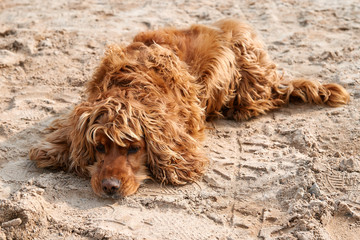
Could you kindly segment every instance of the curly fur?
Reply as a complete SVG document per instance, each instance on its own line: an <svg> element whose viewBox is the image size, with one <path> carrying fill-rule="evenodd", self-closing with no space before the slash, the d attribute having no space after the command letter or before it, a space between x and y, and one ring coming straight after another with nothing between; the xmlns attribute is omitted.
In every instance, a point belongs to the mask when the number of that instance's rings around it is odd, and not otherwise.
<svg viewBox="0 0 360 240"><path fill-rule="evenodd" d="M286 81L276 73L276 66L271 60L254 31L246 24L233 20L222 20L211 26L193 25L189 29L181 30L171 28L141 33L136 36L131 44L125 47L110 46L87 88L88 101L78 105L69 115L55 121L50 128L45 140L30 150L30 159L35 161L38 167L59 168L85 176L92 175L92 185L96 194L104 196L104 178L121 180L120 195L124 196L134 193L142 181L147 178L146 166L154 178L163 183L182 184L198 180L203 174L208 162L201 145L203 139L206 120L218 117L224 117L237 120L246 120L282 106L294 98L307 103L326 104L332 107L340 106L349 102L349 95L344 88L336 84L320 84L319 82L302 79ZM122 163L108 165L104 159L110 159L107 151L118 148L114 157L129 163L119 167ZM105 155L99 155L96 150L99 134L108 139ZM144 141L143 155L136 156L129 148L130 143ZM127 184L131 177L135 180Z"/></svg>

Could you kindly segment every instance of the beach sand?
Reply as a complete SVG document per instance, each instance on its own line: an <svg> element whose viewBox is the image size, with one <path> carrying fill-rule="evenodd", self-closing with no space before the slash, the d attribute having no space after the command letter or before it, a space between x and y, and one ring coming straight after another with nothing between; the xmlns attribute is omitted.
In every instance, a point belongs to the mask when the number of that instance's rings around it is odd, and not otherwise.
<svg viewBox="0 0 360 240"><path fill-rule="evenodd" d="M0 8L0 239L219 239L223 240L238 239L357 239L360 234L360 28L360 6L357 0L335 1L269 0L219 1L203 0L147 1L85 0L79 1L1 0ZM29 148L43 137L44 129L57 117L67 112L84 98L83 91L109 44L128 44L137 32L169 26L184 28L195 23L208 24L224 18L238 18L251 24L261 36L284 78L289 79L299 77L317 79L323 83L335 82L344 86L351 95L351 103L339 108L293 104L245 122L217 120L208 124L209 128L204 146L211 161L209 168L201 181L180 187L169 186L150 181L144 184L135 195L120 200L102 199L93 194L89 181L70 173L37 169L28 157Z"/></svg>

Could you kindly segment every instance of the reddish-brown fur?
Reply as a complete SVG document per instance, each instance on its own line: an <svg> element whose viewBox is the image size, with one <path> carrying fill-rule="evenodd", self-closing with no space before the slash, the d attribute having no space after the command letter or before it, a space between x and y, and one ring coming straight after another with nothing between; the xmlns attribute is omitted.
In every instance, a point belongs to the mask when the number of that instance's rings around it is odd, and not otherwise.
<svg viewBox="0 0 360 240"><path fill-rule="evenodd" d="M245 120L259 115L288 103L293 97L307 103L324 104L334 107L340 106L349 102L349 95L344 88L336 84L327 84L323 85L318 82L302 79L286 81L277 74L275 64L271 61L260 40L248 25L234 20L222 20L211 26L193 25L189 29L181 30L171 28L141 33L135 36L133 43L125 47L115 46L110 47L87 88L88 100L80 104L68 115L56 120L50 128L45 140L30 150L30 159L36 161L38 167L61 168L84 176L91 175L91 183L95 193L101 196L119 197L133 194L149 173L160 182L178 184L195 181L203 174L208 161L200 143L204 139L205 120L220 116L238 120Z"/></svg>

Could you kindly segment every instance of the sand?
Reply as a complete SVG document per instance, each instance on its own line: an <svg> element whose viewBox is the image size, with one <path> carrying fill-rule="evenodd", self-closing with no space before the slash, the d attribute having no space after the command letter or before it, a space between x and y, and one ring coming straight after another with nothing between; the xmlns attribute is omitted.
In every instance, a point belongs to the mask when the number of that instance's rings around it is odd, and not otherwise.
<svg viewBox="0 0 360 240"><path fill-rule="evenodd" d="M360 232L360 42L360 6L357 0L330 1L274 0L215 1L207 0L146 1L86 0L79 1L1 0L0 8L0 239L225 239L358 239ZM69 173L37 169L28 159L29 148L41 139L43 131L50 122L84 99L83 90L108 45L114 43L127 44L137 32L167 26L185 27L193 23L209 23L228 17L243 19L253 25L266 44L271 55L286 78L304 77L318 80L324 83L335 82L345 86L351 94L351 103L339 108L294 104L260 117L243 122L220 120L210 123L204 146L211 161L209 168L201 181L181 187L161 186L155 182L146 182L135 195L117 201L97 197L92 191L88 179L83 179Z"/></svg>

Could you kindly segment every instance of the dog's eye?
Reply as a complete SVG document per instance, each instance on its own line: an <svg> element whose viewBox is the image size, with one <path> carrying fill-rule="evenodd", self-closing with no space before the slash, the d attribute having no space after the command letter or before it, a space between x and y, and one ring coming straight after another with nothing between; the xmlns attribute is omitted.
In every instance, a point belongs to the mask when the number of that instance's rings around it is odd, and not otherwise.
<svg viewBox="0 0 360 240"><path fill-rule="evenodd" d="M100 153L105 153L105 146L103 144L99 144L96 146L96 150Z"/></svg>
<svg viewBox="0 0 360 240"><path fill-rule="evenodd" d="M136 147L138 146L134 147L130 146L128 149L128 156L130 154L134 154L138 152L140 149L140 147Z"/></svg>

